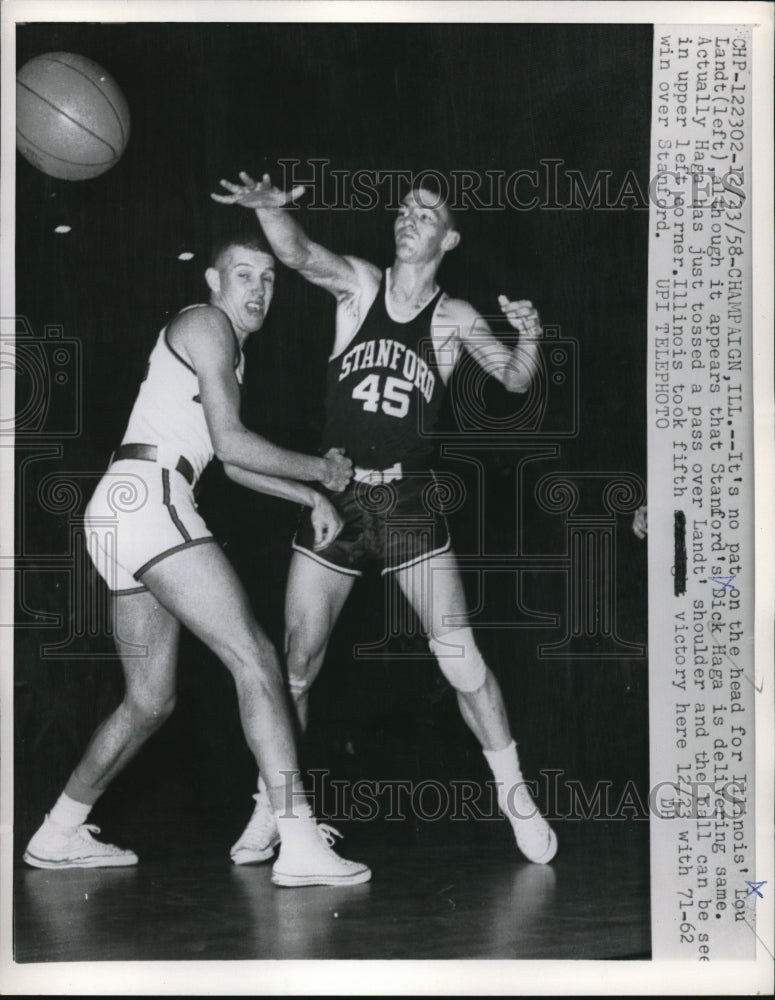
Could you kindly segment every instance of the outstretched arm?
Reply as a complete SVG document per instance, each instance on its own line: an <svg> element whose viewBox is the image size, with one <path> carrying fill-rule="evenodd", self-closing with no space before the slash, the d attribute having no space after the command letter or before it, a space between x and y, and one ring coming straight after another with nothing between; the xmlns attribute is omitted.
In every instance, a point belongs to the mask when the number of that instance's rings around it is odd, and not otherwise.
<svg viewBox="0 0 775 1000"><path fill-rule="evenodd" d="M505 295L499 295L499 304L511 326L520 332L519 342L510 350L493 335L486 321L469 307L469 318L460 324L461 342L481 367L503 384L508 391L522 393L527 392L538 365L538 343L541 337L541 327L538 315L531 302L526 300L510 301Z"/></svg>
<svg viewBox="0 0 775 1000"><path fill-rule="evenodd" d="M213 307L194 310L178 315L169 328L169 334L184 351L198 377L201 401L216 456L224 462L250 471L305 481L318 481L328 488L337 491L344 489L352 475L351 461L338 451L332 448L324 458L297 453L278 446L242 425L239 413L240 393L234 369L235 338L227 317L218 309Z"/></svg>
<svg viewBox="0 0 775 1000"><path fill-rule="evenodd" d="M224 470L231 479L241 485L252 490L283 499L302 504L312 508L311 518L314 531L314 546L315 550L324 548L334 541L343 526L343 522L336 510L327 498L315 490L302 483L250 471L229 463L224 463Z"/></svg>
<svg viewBox="0 0 775 1000"><path fill-rule="evenodd" d="M348 258L335 254L311 240L286 207L301 196L304 186L297 186L289 192L284 192L273 186L269 175L265 174L261 181L255 182L246 172L240 172L240 185L221 179L221 185L230 193L226 195L212 193L212 199L224 204L235 204L255 210L260 224L277 258L287 266L300 272L307 280L327 290L339 300L356 295L360 289L359 275Z"/></svg>

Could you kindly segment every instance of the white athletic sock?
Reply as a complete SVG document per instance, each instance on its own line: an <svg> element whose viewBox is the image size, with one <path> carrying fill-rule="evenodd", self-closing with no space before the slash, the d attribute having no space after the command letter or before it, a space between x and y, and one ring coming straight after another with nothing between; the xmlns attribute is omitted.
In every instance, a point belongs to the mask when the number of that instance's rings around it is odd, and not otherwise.
<svg viewBox="0 0 775 1000"><path fill-rule="evenodd" d="M92 806L73 799L63 792L48 815L50 821L62 827L73 829L85 823L91 810Z"/></svg>
<svg viewBox="0 0 775 1000"><path fill-rule="evenodd" d="M498 787L498 804L511 825L519 849L528 860L544 865L553 859L557 849L557 837L540 813L529 788L522 776L514 741L499 751L483 751L494 776Z"/></svg>
<svg viewBox="0 0 775 1000"><path fill-rule="evenodd" d="M509 799L510 792L512 800L514 794L513 790L516 785L524 782L518 758L516 745L513 739L509 745L500 750L482 750L497 784L498 800L502 810L506 811L504 807Z"/></svg>
<svg viewBox="0 0 775 1000"><path fill-rule="evenodd" d="M297 823L308 820L315 822L311 807L306 799L297 798L291 803L287 803L279 809L272 810L279 824L281 820L286 821L291 824Z"/></svg>
<svg viewBox="0 0 775 1000"><path fill-rule="evenodd" d="M264 785L272 810L277 818L285 817L291 820L298 818L312 818L312 811L303 786L297 776L292 781L283 785L271 786Z"/></svg>
<svg viewBox="0 0 775 1000"><path fill-rule="evenodd" d="M308 803L295 803L291 813L288 809L275 811L278 833L281 839L281 854L284 858L289 852L294 855L301 851L304 856L310 850L319 846L319 839L317 835L317 825L311 809Z"/></svg>

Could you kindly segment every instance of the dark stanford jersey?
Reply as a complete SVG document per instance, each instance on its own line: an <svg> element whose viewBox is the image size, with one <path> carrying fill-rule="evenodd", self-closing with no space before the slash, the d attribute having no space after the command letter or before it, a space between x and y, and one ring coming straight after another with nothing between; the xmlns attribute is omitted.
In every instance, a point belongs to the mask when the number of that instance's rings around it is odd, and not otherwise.
<svg viewBox="0 0 775 1000"><path fill-rule="evenodd" d="M384 273L378 293L358 332L342 353L330 360L327 373L327 414L323 438L324 448L342 447L356 466L375 469L387 468L400 461L421 464L433 450L432 432L436 424L445 389L436 360L431 334L432 317L441 295L441 290L412 320L398 323L389 316L385 305L386 279Z"/></svg>

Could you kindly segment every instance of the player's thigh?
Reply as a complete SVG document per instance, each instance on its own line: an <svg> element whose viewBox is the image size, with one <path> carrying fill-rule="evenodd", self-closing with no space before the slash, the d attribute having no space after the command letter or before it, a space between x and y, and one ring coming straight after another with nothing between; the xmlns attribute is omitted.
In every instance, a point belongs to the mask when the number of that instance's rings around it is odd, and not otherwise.
<svg viewBox="0 0 775 1000"><path fill-rule="evenodd" d="M436 636L461 628L468 624L468 612L464 589L454 552L448 550L404 569L398 570L393 574L399 586L417 615L426 634Z"/></svg>
<svg viewBox="0 0 775 1000"><path fill-rule="evenodd" d="M290 565L286 593L285 609L286 627L286 649L294 645L315 653L324 648L355 582L355 576L335 571L298 552L294 552Z"/></svg>
<svg viewBox="0 0 775 1000"><path fill-rule="evenodd" d="M230 663L232 659L255 660L268 651L270 644L254 617L245 591L234 569L218 545L214 541L181 549L158 561L143 574L142 581L165 608L219 656Z"/></svg>
<svg viewBox="0 0 775 1000"><path fill-rule="evenodd" d="M180 625L176 617L161 605L153 594L147 591L116 595L114 599L114 630L115 644L121 658L127 694L136 701L166 702L172 699L175 691Z"/></svg>

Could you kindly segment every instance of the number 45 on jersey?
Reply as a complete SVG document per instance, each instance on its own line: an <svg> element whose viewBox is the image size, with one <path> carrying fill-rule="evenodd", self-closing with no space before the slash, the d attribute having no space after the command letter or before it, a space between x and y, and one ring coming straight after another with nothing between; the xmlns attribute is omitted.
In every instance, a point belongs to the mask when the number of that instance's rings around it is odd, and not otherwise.
<svg viewBox="0 0 775 1000"><path fill-rule="evenodd" d="M363 409L370 412L377 412L381 409L384 413L397 418L405 417L409 409L410 396L413 386L411 382L391 376L385 377L384 386L380 388L381 376L373 373L364 378L353 390L352 397L363 401Z"/></svg>

